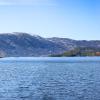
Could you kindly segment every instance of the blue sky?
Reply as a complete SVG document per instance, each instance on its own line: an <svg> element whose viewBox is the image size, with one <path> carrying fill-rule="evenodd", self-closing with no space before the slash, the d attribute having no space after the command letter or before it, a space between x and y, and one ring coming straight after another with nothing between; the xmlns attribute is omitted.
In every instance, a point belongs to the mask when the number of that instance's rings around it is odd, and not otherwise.
<svg viewBox="0 0 100 100"><path fill-rule="evenodd" d="M100 40L100 0L0 0L0 33L21 32L26 32L32 34L36 34L45 37L64 37L68 38L84 40L84 39L91 40Z"/></svg>

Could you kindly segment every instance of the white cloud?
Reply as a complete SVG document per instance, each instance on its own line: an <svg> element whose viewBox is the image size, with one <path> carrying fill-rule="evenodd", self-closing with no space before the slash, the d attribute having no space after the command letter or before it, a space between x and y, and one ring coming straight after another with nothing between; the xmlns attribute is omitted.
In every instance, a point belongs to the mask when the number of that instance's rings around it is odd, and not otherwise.
<svg viewBox="0 0 100 100"><path fill-rule="evenodd" d="M56 4L52 1L56 1L54 0L0 0L0 5L48 5L49 6L54 5Z"/></svg>

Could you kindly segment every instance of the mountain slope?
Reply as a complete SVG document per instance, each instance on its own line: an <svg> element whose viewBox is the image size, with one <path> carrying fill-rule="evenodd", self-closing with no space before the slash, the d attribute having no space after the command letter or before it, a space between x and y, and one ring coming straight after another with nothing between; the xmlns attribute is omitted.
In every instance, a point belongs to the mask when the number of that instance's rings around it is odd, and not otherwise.
<svg viewBox="0 0 100 100"><path fill-rule="evenodd" d="M5 33L7 34L0 34L0 55L9 57L10 56L47 56L53 54L60 54L66 51L68 51L74 49L78 47L87 47L100 48L100 41L78 41L70 39L64 38L56 38L58 37L52 38L45 38L38 36L35 35L35 36L30 35L26 33L19 33L9 34Z"/></svg>
<svg viewBox="0 0 100 100"><path fill-rule="evenodd" d="M51 42L48 40L44 38L37 36L32 36L28 34L24 33L18 33L16 34L0 34L0 51L3 52L4 52L5 56L45 56L49 54L53 54L63 52L64 50L68 50L67 49L58 44Z"/></svg>

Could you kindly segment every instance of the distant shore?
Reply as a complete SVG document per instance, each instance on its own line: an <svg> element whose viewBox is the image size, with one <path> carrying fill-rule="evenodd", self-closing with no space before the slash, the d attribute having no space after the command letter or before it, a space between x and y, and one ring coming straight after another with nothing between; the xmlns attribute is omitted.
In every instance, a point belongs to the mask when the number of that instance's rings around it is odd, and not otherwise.
<svg viewBox="0 0 100 100"><path fill-rule="evenodd" d="M95 56L100 56L100 49L90 48L86 47L88 48L84 47L80 47L82 48L76 48L72 50L64 52L65 53L59 54L49 55L52 57L77 57L77 56L81 57L90 56L90 57Z"/></svg>

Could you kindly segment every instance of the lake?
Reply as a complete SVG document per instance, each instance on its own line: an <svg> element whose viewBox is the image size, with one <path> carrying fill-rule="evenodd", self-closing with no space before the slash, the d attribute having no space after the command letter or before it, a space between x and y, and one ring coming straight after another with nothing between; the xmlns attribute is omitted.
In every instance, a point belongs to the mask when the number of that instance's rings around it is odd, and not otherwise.
<svg viewBox="0 0 100 100"><path fill-rule="evenodd" d="M100 100L100 57L64 57L60 58L40 57L33 57L35 58L29 57L13 57L9 58L1 58L0 61L0 100Z"/></svg>

